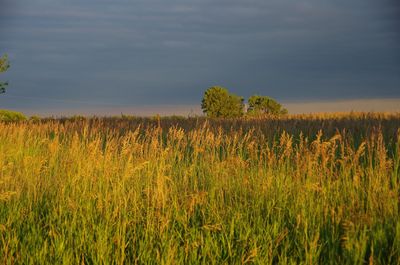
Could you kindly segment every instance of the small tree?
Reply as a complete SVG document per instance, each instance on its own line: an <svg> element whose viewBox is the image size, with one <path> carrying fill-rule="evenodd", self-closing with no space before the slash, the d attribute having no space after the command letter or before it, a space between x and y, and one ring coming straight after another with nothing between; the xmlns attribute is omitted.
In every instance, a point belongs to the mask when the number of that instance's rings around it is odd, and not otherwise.
<svg viewBox="0 0 400 265"><path fill-rule="evenodd" d="M239 117L243 115L244 104L243 103L244 99L234 94L229 93L227 89L222 87L217 86L213 86L206 90L203 98L201 106L203 111L208 117L215 118L230 118Z"/></svg>
<svg viewBox="0 0 400 265"><path fill-rule="evenodd" d="M249 98L248 103L248 108L247 113L251 115L262 115L266 114L279 115L287 114L288 113L287 109L283 108L281 104L278 103L278 102L271 98L266 96L265 96L254 95Z"/></svg>
<svg viewBox="0 0 400 265"><path fill-rule="evenodd" d="M9 64L7 55L2 55L4 56L0 57L0 73L4 72L9 68ZM5 93L6 86L9 84L6 82L0 82L0 94Z"/></svg>

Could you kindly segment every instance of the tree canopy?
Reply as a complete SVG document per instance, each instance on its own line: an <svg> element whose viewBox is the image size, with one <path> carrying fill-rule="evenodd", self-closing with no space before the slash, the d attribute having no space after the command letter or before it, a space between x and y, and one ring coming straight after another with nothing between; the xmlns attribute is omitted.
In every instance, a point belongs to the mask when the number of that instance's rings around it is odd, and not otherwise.
<svg viewBox="0 0 400 265"><path fill-rule="evenodd" d="M9 67L9 63L7 55L2 55L4 56L0 57L0 73L7 71L7 70ZM5 92L6 86L9 84L6 82L0 82L0 94Z"/></svg>
<svg viewBox="0 0 400 265"><path fill-rule="evenodd" d="M231 93L225 88L218 86L214 86L209 88L205 91L201 106L204 113L211 118L231 118L244 116L244 98ZM248 106L246 115L252 116L275 115L283 115L289 112L279 103L275 100L267 96L253 95L248 100Z"/></svg>
<svg viewBox="0 0 400 265"><path fill-rule="evenodd" d="M248 114L253 115L262 115L267 114L278 115L287 114L288 112L285 108L281 107L283 106L275 100L269 97L265 96L253 95L248 100L248 111L247 109Z"/></svg>
<svg viewBox="0 0 400 265"><path fill-rule="evenodd" d="M229 93L227 89L222 87L217 86L213 86L206 90L203 98L201 106L203 111L208 117L215 118L228 118L239 117L243 115L244 109L243 98L234 94Z"/></svg>

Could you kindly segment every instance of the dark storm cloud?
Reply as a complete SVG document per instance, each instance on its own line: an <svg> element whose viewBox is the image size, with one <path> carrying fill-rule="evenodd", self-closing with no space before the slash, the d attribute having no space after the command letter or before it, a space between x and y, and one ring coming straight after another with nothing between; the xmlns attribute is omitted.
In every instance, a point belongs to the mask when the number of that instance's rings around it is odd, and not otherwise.
<svg viewBox="0 0 400 265"><path fill-rule="evenodd" d="M385 0L384 2L386 9L385 7L385 12L381 12L381 19L388 22L387 23L390 30L391 27L394 36L395 36L398 45L400 46L400 1L396 0ZM400 51L398 51L399 55Z"/></svg>
<svg viewBox="0 0 400 265"><path fill-rule="evenodd" d="M8 103L6 95L0 99L2 105L28 104L39 107L52 99L65 100L57 103L66 105L83 101L104 104L126 105L135 104L189 104L199 102L205 88L216 84L225 86L246 97L253 93L270 95L282 99L299 99L377 97L400 97L400 64L398 35L399 3L394 0L377 1L373 0L338 1L316 0L297 1L233 0L164 0L108 1L102 0L72 1L48 0L22 1L1 0L0 15L0 52L9 52L13 68L5 75L12 85L7 93L11 96L39 97L35 100L21 99L20 103Z"/></svg>

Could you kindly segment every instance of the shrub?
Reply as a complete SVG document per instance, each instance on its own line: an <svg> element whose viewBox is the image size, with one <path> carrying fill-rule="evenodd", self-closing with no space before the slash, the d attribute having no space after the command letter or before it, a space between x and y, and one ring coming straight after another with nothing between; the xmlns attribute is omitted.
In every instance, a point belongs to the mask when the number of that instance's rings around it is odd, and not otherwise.
<svg viewBox="0 0 400 265"><path fill-rule="evenodd" d="M41 117L36 115L32 115L34 116L30 116L29 121L36 122L40 122L41 121Z"/></svg>
<svg viewBox="0 0 400 265"><path fill-rule="evenodd" d="M0 110L0 121L11 122L23 121L27 119L25 115L23 113L7 110Z"/></svg>
<svg viewBox="0 0 400 265"><path fill-rule="evenodd" d="M288 113L287 109L283 108L282 105L275 100L269 97L265 96L254 95L249 98L248 102L249 108L248 106L247 114L252 115L262 115L266 114L279 115L284 115L288 114Z"/></svg>

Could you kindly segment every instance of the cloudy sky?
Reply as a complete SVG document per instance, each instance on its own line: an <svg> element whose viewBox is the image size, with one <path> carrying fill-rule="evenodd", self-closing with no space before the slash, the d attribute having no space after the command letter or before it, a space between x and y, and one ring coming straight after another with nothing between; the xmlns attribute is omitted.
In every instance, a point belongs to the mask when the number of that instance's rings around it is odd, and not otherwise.
<svg viewBox="0 0 400 265"><path fill-rule="evenodd" d="M299 101L315 102L320 101L390 98L400 98L400 3L395 0L165 0L0 0L0 54L8 53L12 66L7 73L1 75L0 80L8 80L10 85L6 94L0 95L0 107L33 111L78 109L91 108L101 109L171 105L199 105L205 89L213 85L225 86L234 93L247 97L255 93L272 96L282 102Z"/></svg>

